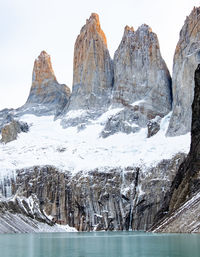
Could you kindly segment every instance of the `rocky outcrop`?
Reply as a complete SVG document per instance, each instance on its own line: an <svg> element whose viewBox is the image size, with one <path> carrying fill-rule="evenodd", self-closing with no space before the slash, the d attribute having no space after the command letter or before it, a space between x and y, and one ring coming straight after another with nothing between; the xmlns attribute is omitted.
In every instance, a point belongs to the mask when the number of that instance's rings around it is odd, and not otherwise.
<svg viewBox="0 0 200 257"><path fill-rule="evenodd" d="M178 168L185 155L178 154L171 160L164 160L155 167L146 169L143 167L127 167L125 170L120 168L95 170L88 172L79 172L74 175L67 171L61 172L54 167L50 166L38 167L29 168L17 171L16 180L11 182L13 195L19 190L24 197L27 198L34 194L38 197L40 203L40 207L43 212L53 217L54 222L61 224L67 224L81 231L104 230L127 230L131 229L142 230L146 230L151 226L156 213L161 206L165 193L169 188Z"/></svg>
<svg viewBox="0 0 200 257"><path fill-rule="evenodd" d="M195 72L195 81L194 98L192 106L192 117L191 140L191 144L190 151L185 161L181 164L179 169L174 179L169 192L165 195L165 200L161 209L156 216L155 221L159 221L167 215L169 217L173 216L173 212L177 213L177 209L195 194L199 191L200 185L200 175L199 171L200 163L200 122L199 118L200 110L200 65L199 65ZM181 225L179 222L179 228L181 232ZM174 227L174 231L177 231L177 226L176 229ZM199 201L199 197L195 200ZM166 229L163 227L163 231ZM190 202L193 204L193 201ZM166 227L167 230L167 224Z"/></svg>
<svg viewBox="0 0 200 257"><path fill-rule="evenodd" d="M89 110L95 109L96 112L100 109L104 109L108 105L110 98L113 81L113 68L112 61L110 57L109 52L107 48L107 44L105 35L100 26L99 17L96 13L92 13L90 17L82 28L76 40L74 50L73 77L73 84L72 93L69 104L65 111L70 110L82 109Z"/></svg>
<svg viewBox="0 0 200 257"><path fill-rule="evenodd" d="M13 120L8 124L6 125L1 129L1 135L2 137L0 141L1 143L5 143L5 144L12 141L17 139L18 134L22 132L28 132L29 128L28 124L24 122Z"/></svg>
<svg viewBox="0 0 200 257"><path fill-rule="evenodd" d="M128 134L137 132L139 131L141 127L139 126L145 127L146 123L146 116L142 114L138 111L138 106L131 106L130 108L126 108L122 110L116 114L110 117L106 122L101 134L102 137L105 138L116 133L121 132Z"/></svg>
<svg viewBox="0 0 200 257"><path fill-rule="evenodd" d="M167 134L169 136L174 136L184 134L190 131L191 129L192 110L191 107L193 99L194 93L194 84L193 75L198 63L200 62L200 7L194 8L190 14L186 19L183 27L180 32L180 36L175 52L174 56L173 73L172 77L173 91L173 113L170 121L169 128Z"/></svg>
<svg viewBox="0 0 200 257"><path fill-rule="evenodd" d="M70 90L67 86L63 84L59 84L56 79L52 66L50 56L44 51L42 51L36 60L35 59L32 77L32 84L28 98L24 106L23 106L17 110L20 114L27 113L31 113L39 115L51 114L55 114L57 115L61 112L68 102L70 95Z"/></svg>
<svg viewBox="0 0 200 257"><path fill-rule="evenodd" d="M148 122L147 125L148 131L147 138L149 138L155 135L160 129L160 124L159 122L161 121L157 120L152 120Z"/></svg>
<svg viewBox="0 0 200 257"><path fill-rule="evenodd" d="M7 124L11 122L14 118L14 109L9 109L5 108L5 109L0 110L0 131L1 133L1 129Z"/></svg>

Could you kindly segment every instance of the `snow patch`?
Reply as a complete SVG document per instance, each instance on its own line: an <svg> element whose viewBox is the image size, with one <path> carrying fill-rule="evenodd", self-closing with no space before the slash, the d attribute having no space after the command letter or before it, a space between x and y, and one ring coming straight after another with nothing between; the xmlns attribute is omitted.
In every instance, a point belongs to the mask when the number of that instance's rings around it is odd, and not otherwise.
<svg viewBox="0 0 200 257"><path fill-rule="evenodd" d="M140 103L145 103L146 101L142 99L142 100L135 101L135 102L130 105L134 106L142 104Z"/></svg>
<svg viewBox="0 0 200 257"><path fill-rule="evenodd" d="M108 118L122 110L119 108L109 110L90 124L83 130L77 132L77 127L71 127L63 129L59 120L54 121L54 116L37 117L33 115L23 115L20 120L32 125L29 132L19 134L18 139L5 145L0 144L0 181L7 176L11 177L16 169L20 169L37 165L52 165L63 171L69 171L74 174L79 171L88 171L96 168L101 169L107 169L115 167L119 167L124 168L128 166L142 166L149 167L154 166L163 159L169 159L179 152L188 153L190 145L190 133L176 137L166 137L165 134L168 126L171 113L164 117L161 121L161 128L159 132L151 138L147 138L147 128L142 129L136 133L125 134L120 132L106 138L99 137ZM69 113L69 117L73 117L85 113L81 110Z"/></svg>

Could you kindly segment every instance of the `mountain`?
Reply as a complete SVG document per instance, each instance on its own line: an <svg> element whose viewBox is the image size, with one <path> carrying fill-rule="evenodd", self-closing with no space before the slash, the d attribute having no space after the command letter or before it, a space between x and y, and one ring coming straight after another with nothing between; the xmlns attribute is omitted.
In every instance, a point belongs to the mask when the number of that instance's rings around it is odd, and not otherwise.
<svg viewBox="0 0 200 257"><path fill-rule="evenodd" d="M176 195L174 187L179 179L180 170L183 164L188 159L187 155L190 145L190 137L189 133L179 136L167 137L166 133L174 116L174 109L171 113L171 105L175 108L174 98L176 93L173 87L173 97L171 90L171 78L166 65L161 55L157 36L148 25L142 25L135 31L129 27L125 27L123 38L114 56L114 61L110 58L104 33L101 29L98 15L93 13L81 30L76 41L74 51L74 68L73 85L71 94L66 86L58 84L53 71L49 55L43 51L35 62L33 72L33 81L27 102L21 107L15 110L4 109L0 113L1 134L0 153L0 187L1 197L0 214L6 212L8 219L15 214L21 218L16 226L16 231L30 231L30 218L36 221L42 221L53 226L57 224L68 225L80 231L107 230L149 230L162 216L164 208L168 205L172 195ZM26 216L26 230L21 228L22 224L21 219ZM36 212L31 212L33 204ZM5 231L5 227L0 228L0 232ZM0 219L4 222L3 215L0 215ZM177 120L177 127L181 120ZM175 204L174 209L180 206ZM24 203L19 206L20 201ZM183 92L188 91L183 88Z"/></svg>
<svg viewBox="0 0 200 257"><path fill-rule="evenodd" d="M75 110L79 109L90 110L95 109L95 111L100 108L104 109L108 104L110 100L111 91L113 82L113 66L107 46L106 37L100 26L99 16L93 12L90 17L82 28L76 40L74 50L73 75L73 82L72 93L69 104L66 110Z"/></svg>
<svg viewBox="0 0 200 257"><path fill-rule="evenodd" d="M34 63L33 71L32 76L32 84L28 98L24 105L16 109L4 109L0 111L0 131L2 134L2 142L6 143L11 141L17 139L18 133L28 131L28 124L23 122L18 121L22 116L27 114L31 114L39 116L52 115L59 115L68 102L70 95L70 90L67 86L63 84L59 84L56 79L52 66L50 56L44 51L42 51Z"/></svg>
<svg viewBox="0 0 200 257"><path fill-rule="evenodd" d="M136 101L141 101L140 105L145 109L150 109L149 112L155 112L154 115L149 114L149 116L160 115L165 116L171 109L171 78L169 72L165 63L161 56L159 44L157 36L148 25L144 24L134 32L134 29L126 26L124 30L124 34L121 42L114 56L114 76L113 99L113 104L127 106L125 105L130 105Z"/></svg>
<svg viewBox="0 0 200 257"><path fill-rule="evenodd" d="M166 135L170 136L183 135L191 130L191 125L192 111L191 107L194 95L194 72L200 60L200 7L194 8L190 14L186 19L184 24L180 32L180 36L176 48L174 56L173 67L172 81L173 95L173 111L168 130Z"/></svg>
<svg viewBox="0 0 200 257"><path fill-rule="evenodd" d="M26 102L18 111L22 112L20 111L31 113L31 112L38 115L42 115L49 114L58 115L63 109L69 101L70 94L70 90L67 86L63 84L59 84L56 79L52 66L50 56L43 50L35 61L32 76L32 84L28 98Z"/></svg>
<svg viewBox="0 0 200 257"><path fill-rule="evenodd" d="M126 26L124 30L124 34L120 44L114 55L114 82L112 94L111 107L114 108L123 108L123 110L112 117L107 123L103 132L104 137L108 136L120 131L126 133L136 132L142 128L147 126L148 121L155 119L158 121L168 113L171 109L172 98L171 93L171 78L169 72L165 63L161 56L159 44L157 36L148 25L143 24L136 31L131 27Z"/></svg>

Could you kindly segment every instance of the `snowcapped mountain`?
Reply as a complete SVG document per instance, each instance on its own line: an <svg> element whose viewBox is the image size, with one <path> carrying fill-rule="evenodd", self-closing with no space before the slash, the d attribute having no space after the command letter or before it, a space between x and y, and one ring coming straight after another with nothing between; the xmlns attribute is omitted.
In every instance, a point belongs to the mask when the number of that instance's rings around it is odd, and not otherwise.
<svg viewBox="0 0 200 257"><path fill-rule="evenodd" d="M31 221L39 227L41 220L49 225L57 224L68 225L80 231L138 229L147 230L152 226L159 210L161 211L166 195L169 191L180 166L190 149L190 134L189 130L172 137L167 137L173 120L176 115L177 101L173 102L171 78L166 65L161 55L157 36L148 25L143 25L136 31L126 26L122 40L112 61L107 48L106 38L100 26L98 14L92 14L81 30L75 44L74 55L74 73L72 94L66 85L58 83L54 74L50 58L43 50L34 63L32 84L29 96L25 105L15 110L7 109L0 111L0 191L1 195L0 208L0 219L4 223L2 213L6 211L8 219L15 219L11 212L17 215L18 225L15 230L12 223L9 230L0 227L0 232L32 231L30 227ZM37 205L37 216L32 211L32 206ZM21 222L22 215L26 216L26 225ZM177 120L176 128L180 122Z"/></svg>

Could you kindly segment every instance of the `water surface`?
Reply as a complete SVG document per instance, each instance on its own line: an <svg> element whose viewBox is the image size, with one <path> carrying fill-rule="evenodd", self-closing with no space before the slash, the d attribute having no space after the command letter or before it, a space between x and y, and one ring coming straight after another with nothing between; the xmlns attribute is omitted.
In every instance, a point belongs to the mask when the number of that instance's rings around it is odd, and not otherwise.
<svg viewBox="0 0 200 257"><path fill-rule="evenodd" d="M0 235L0 256L3 257L130 257L200 257L200 235L196 234L157 234L138 232L95 232L85 233L50 233L28 234L10 234Z"/></svg>

